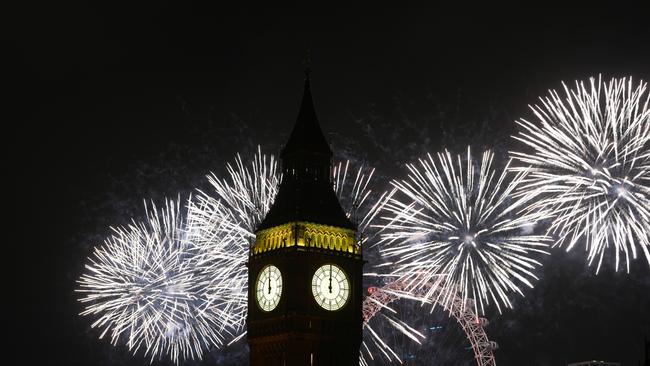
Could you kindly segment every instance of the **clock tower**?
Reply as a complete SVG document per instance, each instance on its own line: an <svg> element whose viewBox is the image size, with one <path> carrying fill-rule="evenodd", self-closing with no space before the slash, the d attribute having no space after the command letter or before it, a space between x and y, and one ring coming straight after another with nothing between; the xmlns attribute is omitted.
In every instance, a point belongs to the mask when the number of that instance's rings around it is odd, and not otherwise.
<svg viewBox="0 0 650 366"><path fill-rule="evenodd" d="M332 188L331 174L332 152L321 130L314 108L310 86L309 72L307 70L302 101L295 125L281 153L283 178L273 205L257 229L255 241L250 250L249 262L247 337L250 349L250 366L358 365L362 333L362 270L363 262L361 248L356 239L356 227L345 215Z"/></svg>

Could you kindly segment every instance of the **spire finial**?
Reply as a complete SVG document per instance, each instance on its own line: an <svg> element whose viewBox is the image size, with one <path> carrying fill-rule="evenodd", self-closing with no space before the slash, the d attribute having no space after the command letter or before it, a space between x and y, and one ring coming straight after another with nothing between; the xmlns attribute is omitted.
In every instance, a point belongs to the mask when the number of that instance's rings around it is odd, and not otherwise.
<svg viewBox="0 0 650 366"><path fill-rule="evenodd" d="M310 80L311 66L311 52L309 48L307 48L305 57L304 62L305 67L304 71L305 75L305 80L308 81Z"/></svg>

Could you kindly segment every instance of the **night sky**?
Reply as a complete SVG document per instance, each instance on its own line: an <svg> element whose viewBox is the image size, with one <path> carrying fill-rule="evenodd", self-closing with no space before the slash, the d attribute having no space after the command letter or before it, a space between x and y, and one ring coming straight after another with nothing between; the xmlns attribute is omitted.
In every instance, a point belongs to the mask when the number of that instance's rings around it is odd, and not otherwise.
<svg viewBox="0 0 650 366"><path fill-rule="evenodd" d="M91 320L77 316L82 308L73 291L85 259L109 232L109 227L143 216L143 199L161 202L164 197L186 196L196 188L205 188L207 171L221 172L237 153L250 154L259 145L268 153L278 153L294 122L302 93L305 49L311 49L312 89L321 124L339 159L350 159L376 167L382 182L405 175L403 165L431 151L493 148L505 160L517 118L530 117L527 106L552 87L597 75L650 80L650 20L638 7L611 6L503 8L377 8L373 6L250 8L194 7L186 3L110 6L54 3L15 10L4 36L8 38L8 89L18 100L9 107L18 113L5 122L6 176L15 187L6 192L14 206L7 211L15 222L16 239L5 241L10 292L4 299L18 310L5 315L16 328L12 333L23 364L58 365L144 364L142 356L133 358L124 347L113 348L90 327ZM596 277L579 248L568 254L558 248L545 260L539 282L502 315L491 313L488 335L502 346L495 354L499 365L556 365L589 359L605 359L635 366L643 354L643 336L650 336L650 270L642 258L634 262L630 274L613 271L609 265ZM242 363L242 347L212 352L204 365Z"/></svg>

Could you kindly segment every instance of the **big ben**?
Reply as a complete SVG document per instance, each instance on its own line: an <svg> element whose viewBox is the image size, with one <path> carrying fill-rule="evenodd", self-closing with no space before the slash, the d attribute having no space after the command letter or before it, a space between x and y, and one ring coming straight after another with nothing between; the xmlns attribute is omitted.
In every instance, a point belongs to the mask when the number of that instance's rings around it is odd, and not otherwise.
<svg viewBox="0 0 650 366"><path fill-rule="evenodd" d="M268 213L257 229L255 242L251 245L249 260L247 335L250 349L250 362L251 366L264 365L294 366L313 365L358 365L362 333L362 273L363 261L361 248L356 239L356 227L345 215L333 190L331 181L332 151L322 132L315 112L310 86L309 72L305 72L304 91L297 119L290 136L281 153L283 177L275 200Z"/></svg>

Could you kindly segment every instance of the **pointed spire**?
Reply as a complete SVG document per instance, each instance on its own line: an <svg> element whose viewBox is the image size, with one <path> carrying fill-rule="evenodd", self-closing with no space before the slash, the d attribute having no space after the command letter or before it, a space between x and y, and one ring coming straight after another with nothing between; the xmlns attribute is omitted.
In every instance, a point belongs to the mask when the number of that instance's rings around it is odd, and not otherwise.
<svg viewBox="0 0 650 366"><path fill-rule="evenodd" d="M296 122L288 140L281 154L283 160L295 154L314 154L332 156L332 152L326 139L321 129L315 110L310 85L310 76L311 70L310 66L306 66L303 96ZM311 60L308 57L307 61Z"/></svg>
<svg viewBox="0 0 650 366"><path fill-rule="evenodd" d="M305 74L305 79L308 84L310 80L311 68L311 52L309 48L306 50L306 54L304 62L305 66L304 72Z"/></svg>
<svg viewBox="0 0 650 366"><path fill-rule="evenodd" d="M304 221L344 228L355 229L354 225L345 215L332 188L331 177L331 161L333 153L321 130L314 107L310 86L310 68L306 67L303 95L297 119L289 138L281 153L283 177L275 201L266 216L256 230L261 230L291 222Z"/></svg>

